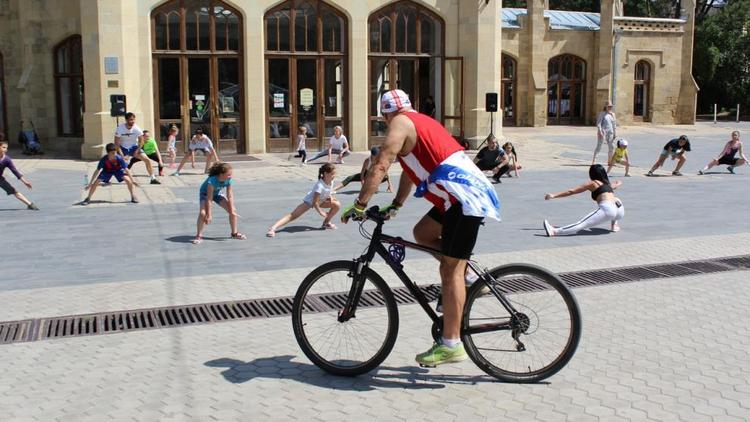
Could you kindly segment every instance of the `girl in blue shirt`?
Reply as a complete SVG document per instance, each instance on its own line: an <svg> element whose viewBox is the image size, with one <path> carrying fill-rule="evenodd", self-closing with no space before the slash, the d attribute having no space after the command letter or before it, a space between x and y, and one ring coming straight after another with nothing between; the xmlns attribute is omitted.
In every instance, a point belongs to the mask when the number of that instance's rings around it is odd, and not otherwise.
<svg viewBox="0 0 750 422"><path fill-rule="evenodd" d="M232 189L232 168L228 163L218 162L211 166L209 170L209 176L200 187L199 194L200 209L197 221L197 234L191 243L198 244L202 242L205 225L210 224L212 217L211 203L214 202L226 210L229 216L229 220L231 229L231 238L245 241L246 236L237 230L237 214L234 205L234 201Z"/></svg>

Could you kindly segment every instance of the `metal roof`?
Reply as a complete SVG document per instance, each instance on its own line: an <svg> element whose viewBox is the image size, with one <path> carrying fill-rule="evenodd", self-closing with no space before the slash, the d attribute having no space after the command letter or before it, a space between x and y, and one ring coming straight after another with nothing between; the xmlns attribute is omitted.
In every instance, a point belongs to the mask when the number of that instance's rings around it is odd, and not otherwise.
<svg viewBox="0 0 750 422"><path fill-rule="evenodd" d="M596 31L600 30L600 14L587 12L578 12L558 10L544 10L544 17L549 18L550 28L558 30L573 30ZM527 14L527 9L519 8L502 8L501 26L505 29L516 29L520 28L518 17Z"/></svg>

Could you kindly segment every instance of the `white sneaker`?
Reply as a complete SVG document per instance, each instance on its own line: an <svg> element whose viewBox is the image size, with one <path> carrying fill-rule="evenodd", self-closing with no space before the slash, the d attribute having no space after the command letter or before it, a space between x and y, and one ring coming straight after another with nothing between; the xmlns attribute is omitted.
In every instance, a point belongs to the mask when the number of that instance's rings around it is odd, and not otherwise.
<svg viewBox="0 0 750 422"><path fill-rule="evenodd" d="M547 237L551 237L555 236L555 234L554 227L546 220L544 220L543 224L545 232Z"/></svg>

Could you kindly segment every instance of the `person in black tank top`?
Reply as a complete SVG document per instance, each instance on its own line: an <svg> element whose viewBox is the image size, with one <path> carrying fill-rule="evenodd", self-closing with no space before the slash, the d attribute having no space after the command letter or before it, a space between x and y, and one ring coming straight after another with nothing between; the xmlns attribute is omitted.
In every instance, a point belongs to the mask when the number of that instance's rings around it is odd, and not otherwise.
<svg viewBox="0 0 750 422"><path fill-rule="evenodd" d="M728 165L727 170L734 175L734 168L742 165L748 163L748 160L744 153L739 131L733 131L731 135L731 140L727 142L721 154L708 163L703 169L698 172L699 175L702 175L711 168L717 165ZM740 158L735 157L739 152Z"/></svg>
<svg viewBox="0 0 750 422"><path fill-rule="evenodd" d="M590 190L592 199L597 202L598 208L577 222L566 226L558 227L553 226L545 219L543 225L547 237L576 234L581 231L606 222L611 222L611 230L615 232L619 231L619 222L624 216L624 207L622 203L613 193L621 184L619 180L611 184L603 166L598 164L590 166L589 173L590 181L574 188L552 194L548 192L545 196L545 200L555 199L580 193Z"/></svg>

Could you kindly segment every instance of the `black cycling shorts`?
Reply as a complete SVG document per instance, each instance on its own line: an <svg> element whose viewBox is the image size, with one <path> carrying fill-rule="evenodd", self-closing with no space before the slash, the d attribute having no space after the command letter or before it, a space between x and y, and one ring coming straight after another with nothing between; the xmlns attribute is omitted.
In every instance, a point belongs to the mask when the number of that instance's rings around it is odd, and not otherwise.
<svg viewBox="0 0 750 422"><path fill-rule="evenodd" d="M479 227L483 222L483 217L467 216L463 214L461 203L456 203L443 214L437 207L433 207L427 214L430 217L442 225L441 238L441 251L443 255L454 258L461 259L469 259L473 251L477 239Z"/></svg>
<svg viewBox="0 0 750 422"><path fill-rule="evenodd" d="M7 195L12 195L18 192L16 190L3 176L0 176L0 189L4 190L5 191Z"/></svg>
<svg viewBox="0 0 750 422"><path fill-rule="evenodd" d="M723 156L719 159L718 164L723 165L727 165L734 166L737 162L740 159L730 156Z"/></svg>

